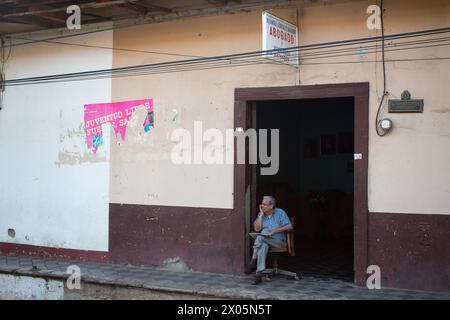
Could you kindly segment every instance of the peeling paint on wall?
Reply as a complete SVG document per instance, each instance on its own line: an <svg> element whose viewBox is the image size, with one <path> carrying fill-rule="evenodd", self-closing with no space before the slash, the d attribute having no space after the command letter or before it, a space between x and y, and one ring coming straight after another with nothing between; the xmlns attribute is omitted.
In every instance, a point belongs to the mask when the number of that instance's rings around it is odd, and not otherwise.
<svg viewBox="0 0 450 320"><path fill-rule="evenodd" d="M89 150L90 150L95 154L98 148L103 142L103 137L102 124L110 123L112 126L116 135L121 141L125 140L126 129L131 117L136 110L141 106L146 107L147 115L143 124L142 125L145 132L149 132L151 127L154 125L153 118L153 99L145 99L143 100L138 100L114 103L86 104L84 107L84 118L85 124L86 142Z"/></svg>
<svg viewBox="0 0 450 320"><path fill-rule="evenodd" d="M182 261L179 257L175 257L173 258L169 258L165 260L164 261L162 267L164 269L175 272L185 272L192 271L187 265L186 263Z"/></svg>
<svg viewBox="0 0 450 320"><path fill-rule="evenodd" d="M54 163L59 167L62 165L79 165L83 163L105 162L107 161L106 157L101 157L97 156L94 154L86 152L86 153L77 152L73 152L65 150L63 150L58 153L58 161Z"/></svg>
<svg viewBox="0 0 450 320"><path fill-rule="evenodd" d="M79 165L85 163L92 163L107 162L108 160L105 154L100 155L87 152L84 146L83 140L85 140L85 133L82 121L77 128L73 129L64 129L66 131L60 135L59 139L61 144L60 149L58 153L58 159L54 164L60 168L63 165Z"/></svg>

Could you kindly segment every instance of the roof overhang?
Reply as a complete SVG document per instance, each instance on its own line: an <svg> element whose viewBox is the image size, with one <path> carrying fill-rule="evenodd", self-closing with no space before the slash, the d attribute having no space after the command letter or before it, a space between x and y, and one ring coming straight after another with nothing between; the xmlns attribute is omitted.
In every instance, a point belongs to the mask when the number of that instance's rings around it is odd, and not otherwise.
<svg viewBox="0 0 450 320"><path fill-rule="evenodd" d="M79 1L67 0L0 0L0 35L12 34L33 31L65 28L67 19L71 14L66 11L69 6L74 4L78 5L81 11L81 19L82 25L88 25L106 22L113 22L118 24L134 22L134 24L147 23L155 23L174 20L178 20L186 18L222 14L229 14L255 10L299 6L321 5L344 2L353 2L362 0L281 0L277 1L269 0L83 0Z"/></svg>

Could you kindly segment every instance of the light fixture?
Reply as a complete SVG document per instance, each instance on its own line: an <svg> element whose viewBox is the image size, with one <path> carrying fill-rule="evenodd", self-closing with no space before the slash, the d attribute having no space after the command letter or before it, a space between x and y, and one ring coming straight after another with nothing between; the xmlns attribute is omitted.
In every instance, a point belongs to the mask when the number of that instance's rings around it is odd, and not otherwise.
<svg viewBox="0 0 450 320"><path fill-rule="evenodd" d="M381 119L379 122L379 126L385 133L389 132L392 128L392 121L390 119L384 118L386 119Z"/></svg>

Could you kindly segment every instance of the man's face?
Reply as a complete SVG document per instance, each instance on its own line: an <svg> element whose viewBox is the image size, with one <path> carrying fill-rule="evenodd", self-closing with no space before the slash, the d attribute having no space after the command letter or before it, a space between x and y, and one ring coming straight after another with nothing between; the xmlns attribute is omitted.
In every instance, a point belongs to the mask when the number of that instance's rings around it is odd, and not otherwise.
<svg viewBox="0 0 450 320"><path fill-rule="evenodd" d="M272 212L273 206L270 202L264 199L263 200L261 204L262 209L265 215L266 214L270 214L268 213Z"/></svg>

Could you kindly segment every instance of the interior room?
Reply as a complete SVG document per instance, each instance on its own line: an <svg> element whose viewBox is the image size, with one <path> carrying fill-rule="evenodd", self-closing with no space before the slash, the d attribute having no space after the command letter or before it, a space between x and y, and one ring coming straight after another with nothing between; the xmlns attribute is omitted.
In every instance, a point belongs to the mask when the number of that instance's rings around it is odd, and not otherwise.
<svg viewBox="0 0 450 320"><path fill-rule="evenodd" d="M256 103L256 129L279 129L279 169L276 175L260 175L259 166L257 170L257 205L264 195L273 195L276 199L276 205L286 211L289 217L294 218L295 257L288 256L280 257L280 267L305 275L353 280L353 196L354 192L353 169L354 137L354 98L325 99L265 101Z"/></svg>

